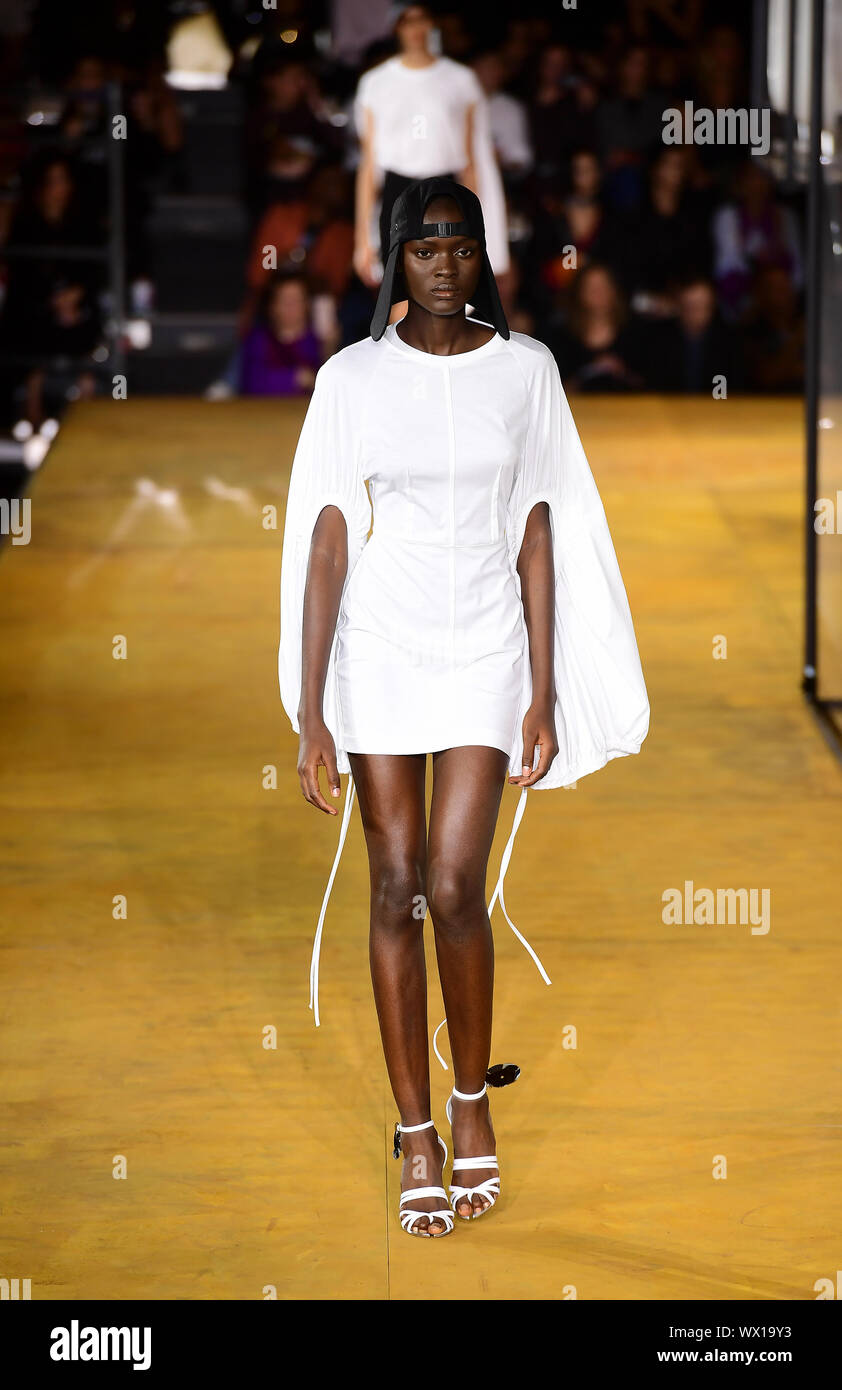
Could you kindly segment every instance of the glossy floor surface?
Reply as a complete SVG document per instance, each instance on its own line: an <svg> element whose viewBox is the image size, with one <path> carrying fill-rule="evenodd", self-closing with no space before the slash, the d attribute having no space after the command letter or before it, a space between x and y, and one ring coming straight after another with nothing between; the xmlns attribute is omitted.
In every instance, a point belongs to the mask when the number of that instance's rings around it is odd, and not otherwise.
<svg viewBox="0 0 842 1390"><path fill-rule="evenodd" d="M310 945L339 827L302 801L295 770L297 744L278 701L276 669L280 524L301 407L295 403L162 400L87 403L73 410L31 491L31 542L0 553L3 877L0 1276L32 1279L32 1298L325 1299L814 1299L816 1280L836 1277L841 1219L839 844L842 840L842 773L800 695L802 421L798 402L577 399L573 408L605 502L631 602L654 715L641 756L617 761L571 790L531 795L506 885L507 907L554 979L548 989L496 908L497 974L494 1061L519 1063L521 1080L492 1098L503 1184L497 1210L438 1242L408 1238L397 1223L398 1171L389 1142L396 1117L380 1049L367 965L368 873L357 808L330 905L322 957L321 1029L307 1008ZM769 891L769 925L664 921L663 895L709 888ZM490 868L496 870L518 796L507 787ZM442 1124L449 1078L433 1059L434 1114ZM430 982L430 1023L443 1015L436 980Z"/></svg>

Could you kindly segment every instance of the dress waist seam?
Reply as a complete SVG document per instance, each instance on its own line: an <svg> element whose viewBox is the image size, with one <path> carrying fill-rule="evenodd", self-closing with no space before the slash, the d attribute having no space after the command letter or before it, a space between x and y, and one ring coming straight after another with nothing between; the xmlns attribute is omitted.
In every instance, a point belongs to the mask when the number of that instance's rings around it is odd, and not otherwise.
<svg viewBox="0 0 842 1390"><path fill-rule="evenodd" d="M450 550L479 549L497 550L507 548L506 537L501 537L495 540L479 541L458 541L454 542L433 540L390 531L378 537L383 542L397 541L404 544ZM377 532L372 532L368 542L370 545L377 537Z"/></svg>

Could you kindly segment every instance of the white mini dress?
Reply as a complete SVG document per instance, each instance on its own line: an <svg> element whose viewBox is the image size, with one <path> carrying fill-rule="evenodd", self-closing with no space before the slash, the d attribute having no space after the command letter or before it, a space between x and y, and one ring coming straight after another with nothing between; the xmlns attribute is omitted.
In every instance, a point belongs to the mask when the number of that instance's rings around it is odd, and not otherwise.
<svg viewBox="0 0 842 1390"><path fill-rule="evenodd" d="M649 706L629 606L602 504L549 348L527 334L495 335L478 349L445 357L403 343L392 323L379 341L368 338L337 353L320 369L296 450L289 488L281 566L280 695L295 732L301 685L303 604L312 530L323 507L332 503L344 513L348 536L348 565L326 679L322 714L335 742L338 771L351 773L347 753L413 754L478 743L505 751L511 776L536 763L537 751L522 749L522 722L531 702L531 669L517 563L528 516L538 501L549 503L555 573L555 719L559 752L535 791L567 786L619 756L637 753L649 727ZM336 856L317 927L311 975L311 1002L318 1020L318 958L325 910L347 830L353 793L351 778ZM498 896L507 919L549 984L545 970L506 912L502 884L526 803L523 788L490 909Z"/></svg>

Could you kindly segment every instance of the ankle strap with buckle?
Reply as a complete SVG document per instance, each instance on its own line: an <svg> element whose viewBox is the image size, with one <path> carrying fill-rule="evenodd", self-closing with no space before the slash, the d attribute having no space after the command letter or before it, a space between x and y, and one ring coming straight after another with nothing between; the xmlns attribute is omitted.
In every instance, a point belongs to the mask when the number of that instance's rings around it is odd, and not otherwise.
<svg viewBox="0 0 842 1390"><path fill-rule="evenodd" d="M393 1142L393 1155L396 1159L400 1156L401 1150L401 1135L405 1133L412 1133L421 1131L434 1126L434 1121L431 1119L424 1123L412 1126L404 1126L400 1122L396 1123Z"/></svg>

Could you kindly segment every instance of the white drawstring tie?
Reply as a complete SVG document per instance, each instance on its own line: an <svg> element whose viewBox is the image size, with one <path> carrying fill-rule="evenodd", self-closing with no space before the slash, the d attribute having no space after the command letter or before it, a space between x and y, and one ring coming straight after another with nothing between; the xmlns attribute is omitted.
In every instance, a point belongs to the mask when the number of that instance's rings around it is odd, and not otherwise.
<svg viewBox="0 0 842 1390"><path fill-rule="evenodd" d="M347 790L337 850L323 899L315 936L310 967L310 1000L309 1007L314 1010L315 1026L320 1026L318 997L320 949L326 910L347 834L355 790L353 776L349 773Z"/></svg>
<svg viewBox="0 0 842 1390"><path fill-rule="evenodd" d="M319 974L320 952L326 910L347 835L355 791L353 777L349 772L347 790L337 849L323 899L314 940L310 970L310 1008L314 1010L315 1025L320 1027L319 1004ZM515 839L525 811L528 788L523 786L516 808L511 831L502 855L498 878L492 898L487 910L490 915L498 898L506 920L514 934L530 955L546 984L550 985L551 981L536 952L511 919L506 908L504 896L504 879L512 858ZM443 1069L447 1071L448 1067L437 1046L437 1035L446 1022L446 1017L433 1033L433 1050Z"/></svg>

